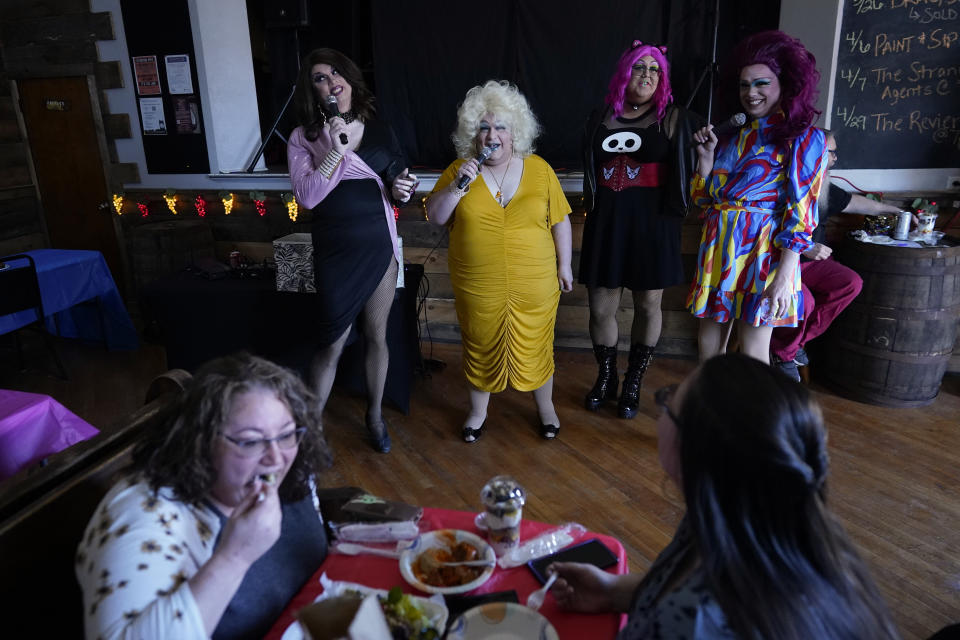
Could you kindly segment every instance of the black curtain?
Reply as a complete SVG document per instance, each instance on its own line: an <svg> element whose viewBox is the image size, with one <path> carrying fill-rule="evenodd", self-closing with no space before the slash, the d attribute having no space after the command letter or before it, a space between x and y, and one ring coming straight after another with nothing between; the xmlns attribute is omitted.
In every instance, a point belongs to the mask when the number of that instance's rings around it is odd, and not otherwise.
<svg viewBox="0 0 960 640"><path fill-rule="evenodd" d="M695 92L698 80L709 67L713 34L715 0L551 0L492 0L482 5L455 5L437 0L398 1L360 0L334 4L321 0L247 0L258 71L258 87L265 135L295 79L298 59L315 47L328 46L341 50L357 62L377 97L379 115L392 124L414 168L441 170L455 157L450 137L455 124L456 109L469 88L490 79L506 79L519 85L545 129L536 151L558 170L579 170L582 127L591 110L601 105L618 56L634 40L667 45L675 100L705 115L710 86L706 79ZM717 58L721 61L736 42L751 32L778 27L780 0L721 0ZM275 139L266 156L274 165L285 164L285 146ZM277 129L285 136L297 123L290 112ZM302 9L307 18L287 24L276 16L297 14ZM715 122L725 114L714 114Z"/></svg>
<svg viewBox="0 0 960 640"><path fill-rule="evenodd" d="M492 0L483 4L481 9L471 4L469 10L437 0L424 0L414 3L373 2L372 8L373 51L379 115L391 123L408 157L414 162L414 166L441 170L455 157L450 139L456 121L456 110L468 89L492 78L515 80L516 54L513 34L515 0Z"/></svg>
<svg viewBox="0 0 960 640"><path fill-rule="evenodd" d="M712 33L711 16L701 11L685 13L675 7L698 9L703 4L689 0L677 2L637 2L633 0L611 0L587 5L581 0L556 0L546 3L517 0L498 0L481 8L431 1L403 7L392 3L372 3L374 62L380 114L392 123L409 157L422 167L441 170L455 157L450 137L455 124L456 108L469 88L492 78L512 81L524 92L544 129L536 151L558 170L580 170L580 148L584 123L591 110L601 104L619 54L635 39L658 44L697 43L695 55L710 44L705 34ZM686 98L684 87L680 87L678 98Z"/></svg>

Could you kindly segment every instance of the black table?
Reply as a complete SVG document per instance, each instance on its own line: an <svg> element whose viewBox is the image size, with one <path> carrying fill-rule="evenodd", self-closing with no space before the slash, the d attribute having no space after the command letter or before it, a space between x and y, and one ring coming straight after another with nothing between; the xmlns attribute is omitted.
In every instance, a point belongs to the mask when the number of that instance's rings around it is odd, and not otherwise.
<svg viewBox="0 0 960 640"><path fill-rule="evenodd" d="M185 369L192 372L209 359L242 350L246 350L298 371L307 379L310 363L318 346L313 336L314 320L318 315L318 297L312 293L276 292L273 271L265 272L262 278L237 278L209 279L189 270L177 275L152 282L140 289L140 301L148 337L162 342L166 347L168 367ZM409 414L409 400L414 371L420 360L417 320L417 294L423 274L422 264L408 264L404 266L405 287L398 290L388 319L387 334L390 362L384 396L405 414ZM365 392L363 365L363 341L353 330L338 367L337 383L359 393Z"/></svg>

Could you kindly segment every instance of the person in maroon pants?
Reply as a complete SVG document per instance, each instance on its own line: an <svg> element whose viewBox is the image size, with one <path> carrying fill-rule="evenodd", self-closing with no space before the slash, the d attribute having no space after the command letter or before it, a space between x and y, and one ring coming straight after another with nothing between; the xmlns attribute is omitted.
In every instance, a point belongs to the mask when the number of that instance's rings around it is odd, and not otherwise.
<svg viewBox="0 0 960 640"><path fill-rule="evenodd" d="M849 213L871 215L898 213L900 208L849 193L827 181L829 188L822 191L818 205L820 216L819 223L813 234L813 246L801 255L801 276L804 316L797 327L781 327L773 329L770 348L772 363L793 379L800 380L798 366L806 366L809 362L804 347L808 341L824 333L831 323L858 295L862 287L862 280L856 272L832 259L832 249L824 243L824 223L829 216L838 213ZM831 132L825 130L829 172L837 159L837 140Z"/></svg>

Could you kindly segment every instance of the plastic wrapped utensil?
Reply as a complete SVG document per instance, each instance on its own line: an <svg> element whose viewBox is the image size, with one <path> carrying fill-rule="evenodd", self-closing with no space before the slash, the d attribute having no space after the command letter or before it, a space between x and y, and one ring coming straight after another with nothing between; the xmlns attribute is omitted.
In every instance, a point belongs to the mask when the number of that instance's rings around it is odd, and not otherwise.
<svg viewBox="0 0 960 640"><path fill-rule="evenodd" d="M503 569L519 566L529 561L555 552L569 545L586 533L586 529L578 523L570 522L549 530L521 544L498 559L498 565Z"/></svg>

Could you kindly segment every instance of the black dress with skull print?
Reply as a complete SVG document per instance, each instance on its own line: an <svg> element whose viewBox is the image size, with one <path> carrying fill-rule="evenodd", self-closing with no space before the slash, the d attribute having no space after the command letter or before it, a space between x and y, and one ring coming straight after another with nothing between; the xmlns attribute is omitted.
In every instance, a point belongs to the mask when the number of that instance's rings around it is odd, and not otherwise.
<svg viewBox="0 0 960 640"><path fill-rule="evenodd" d="M681 218L664 212L670 151L670 142L659 123L649 118L639 118L635 124L625 119L620 119L615 128L601 123L588 138L596 171L596 192L591 210L587 212L583 236L578 281L590 287L618 288L626 287L632 290L656 290L684 282L680 253Z"/></svg>

